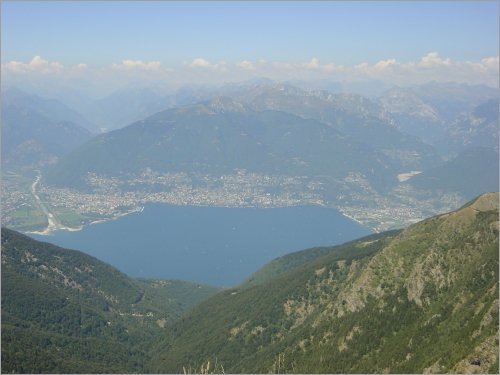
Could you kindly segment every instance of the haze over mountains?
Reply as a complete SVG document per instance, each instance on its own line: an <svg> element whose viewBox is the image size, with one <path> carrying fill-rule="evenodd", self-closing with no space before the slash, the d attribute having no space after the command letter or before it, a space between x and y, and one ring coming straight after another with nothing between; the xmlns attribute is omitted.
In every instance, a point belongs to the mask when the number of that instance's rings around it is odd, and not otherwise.
<svg viewBox="0 0 500 375"><path fill-rule="evenodd" d="M68 100L82 112L71 109L59 100L42 98L11 89L4 92L4 130L2 163L5 171L19 171L21 167L49 166L41 171L47 201L55 203L58 189L73 188L74 204L68 208L74 212L76 205L85 206L80 193L96 194L110 188L117 194L144 193L133 202L124 197L118 206L139 208L143 202L152 200L150 193L161 191L171 192L161 181L183 176L192 197L188 201L208 201L194 190L199 187L213 191L222 176L239 179L242 174L281 179L292 178L302 181L293 190L327 206L331 206L377 230L405 225L429 215L456 208L479 193L498 190L498 91L487 86L435 82L409 88L393 87L374 99L350 93L334 93L322 90L305 90L289 84L263 79L217 86L185 87L176 91L153 87L129 87L97 100L81 99L82 95L68 95ZM289 196L291 190L282 183L276 183L268 193ZM218 202L224 202L225 186L216 193ZM462 183L462 175L469 175L471 188ZM415 214L394 214L393 210L406 210ZM242 195L239 200L252 201L256 197ZM118 129L99 134L97 129L112 129L121 125ZM114 216L124 212L115 210L105 215ZM41 134L38 125L43 122L45 130ZM83 127L94 131L93 137ZM76 223L87 220L74 218Z"/></svg>
<svg viewBox="0 0 500 375"><path fill-rule="evenodd" d="M374 231L399 228L464 204L469 199L480 196L454 212L432 217L403 229L379 233L340 245L303 250L272 260L240 284L225 290L186 281L134 279L86 254L35 241L9 229L2 229L2 369L15 372L291 372L295 373L422 372L498 373L498 193L482 193L498 190L498 92L483 86L469 87L453 84L431 84L415 88L392 88L374 100L355 94L302 89L289 84L261 82L214 89L186 90L174 97L153 90L121 92L79 109L94 107L92 121L64 104L14 90L4 92L2 162L6 185L7 222L26 229L76 229L94 220L111 219L153 203L209 205L237 207L274 207L315 204L335 208ZM89 132L94 123L110 121L110 129L133 118L129 125L105 133ZM116 113L126 102L126 110Z"/></svg>
<svg viewBox="0 0 500 375"><path fill-rule="evenodd" d="M58 158L64 156L92 137L88 127L92 126L83 116L58 101L40 98L11 88L2 94L2 165L8 167L40 167L57 162Z"/></svg>
<svg viewBox="0 0 500 375"><path fill-rule="evenodd" d="M1 2L1 299L1 373L305 373L499 373L499 99L499 1L374 1L197 1L10 1Z"/></svg>
<svg viewBox="0 0 500 375"><path fill-rule="evenodd" d="M423 171L436 167L469 148L486 147L498 152L498 96L496 90L483 86L470 86L432 83L414 88L392 88L375 101L353 94L335 94L324 91L305 91L289 84L266 83L262 84L230 85L215 90L210 98L199 103L184 105L163 111L121 129L97 137L70 155L47 174L47 183L80 187L89 173L116 176L127 174L139 174L146 168L161 172L184 172L216 175L232 173L239 169L262 173L338 178L360 173L375 190L396 185L398 174L413 171ZM485 182L485 191L491 190L492 184ZM200 99L192 91L190 100ZM153 102L159 105L159 97L155 96ZM200 96L209 96L204 88ZM481 186L481 176L474 180ZM490 172L495 173L496 168L492 164ZM464 199L470 199L475 195L467 195ZM471 167L464 163L463 168Z"/></svg>
<svg viewBox="0 0 500 375"><path fill-rule="evenodd" d="M54 182L64 185L85 178L89 172L114 176L126 173L138 174L147 167L159 172L193 172L216 175L233 173L237 168L254 172L291 175L325 175L337 177L346 175L352 171L369 175L371 180L379 179L383 181L386 169L393 168L389 158L375 149L343 134L326 124L278 111L269 110L256 112L239 103L226 98L217 98L207 103L182 107L162 112L125 128L98 137L71 155L48 175L49 181L55 175ZM59 176L71 173L64 182Z"/></svg>
<svg viewBox="0 0 500 375"><path fill-rule="evenodd" d="M468 87L470 91L459 85L451 85L442 87L436 84L427 84L416 89L400 88L394 88L386 92L380 99L383 106L396 120L399 128L406 132L413 134L432 145L444 155L450 153L463 151L466 147L481 146L486 146L498 149L498 99L494 91L486 90L482 91L477 87Z"/></svg>
<svg viewBox="0 0 500 375"><path fill-rule="evenodd" d="M443 145L443 138L459 132L461 127L463 133L474 125L476 132L484 128L486 124L477 125L478 121L485 121L490 124L499 118L495 114L498 91L482 84L474 86L451 83L445 84L436 82L411 88L393 87L374 100L354 94L334 93L316 90L303 90L288 84L283 84L266 81L236 85L227 85L217 88L184 88L170 95L156 88L124 89L96 101L89 113L96 117L105 110L112 114L122 116L122 121L109 119L99 122L109 126L102 126L110 131L120 123L124 126L138 120L144 120L148 115L171 107L207 101L217 97L227 97L256 111L269 110L277 110L294 114L304 118L312 118L330 125L347 134L361 137L361 141L375 142L374 146L378 147L377 140L387 138L386 142L397 142L397 130L420 137L423 141L437 147L438 153ZM484 144L488 140L484 139L471 143L474 146L493 146L495 138L490 137L489 144ZM473 140L461 139L461 143L465 146ZM359 124L370 120L370 126ZM402 144L401 149L407 149L406 145Z"/></svg>

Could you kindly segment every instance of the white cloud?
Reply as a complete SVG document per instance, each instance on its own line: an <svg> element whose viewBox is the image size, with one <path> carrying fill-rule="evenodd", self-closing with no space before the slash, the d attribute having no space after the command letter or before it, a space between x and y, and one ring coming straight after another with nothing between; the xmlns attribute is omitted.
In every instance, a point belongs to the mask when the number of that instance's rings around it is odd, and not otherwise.
<svg viewBox="0 0 500 375"><path fill-rule="evenodd" d="M308 69L318 69L319 67L319 60L316 58L312 58L310 61L310 62L304 64L304 68L305 67Z"/></svg>
<svg viewBox="0 0 500 375"><path fill-rule="evenodd" d="M194 68L202 68L207 69L216 70L220 72L227 72L228 68L227 67L227 63L223 60L219 62L214 64L207 60L202 58L195 58L189 65L189 67Z"/></svg>
<svg viewBox="0 0 500 375"><path fill-rule="evenodd" d="M356 69L363 70L366 70L369 66L369 64L365 62L361 63L358 63L360 64L354 65L355 70Z"/></svg>
<svg viewBox="0 0 500 375"><path fill-rule="evenodd" d="M41 57L37 55L38 56L34 56L32 60L27 64L29 68L34 70L37 69L45 68L49 65L47 60L42 59Z"/></svg>
<svg viewBox="0 0 500 375"><path fill-rule="evenodd" d="M342 71L344 68L345 67L341 65L337 65L333 63L329 63L321 66L322 69L327 72Z"/></svg>
<svg viewBox="0 0 500 375"><path fill-rule="evenodd" d="M431 52L426 55L426 56L422 57L421 61L419 63L420 66L427 67L437 66L442 65L447 65L445 66L451 65L451 60L448 58L443 60L439 55L437 52Z"/></svg>
<svg viewBox="0 0 500 375"><path fill-rule="evenodd" d="M248 71L255 70L255 67L253 63L249 61L245 60L237 64L236 65L241 68L245 70L250 70Z"/></svg>
<svg viewBox="0 0 500 375"><path fill-rule="evenodd" d="M50 62L42 58L38 55L36 55L27 63L16 61L11 61L2 65L2 67L12 72L22 73L29 72L39 72L45 74L51 73L55 73L63 70L65 67L59 61Z"/></svg>
<svg viewBox="0 0 500 375"><path fill-rule="evenodd" d="M196 58L191 62L190 66L193 67L197 68L198 67L204 68L208 68L212 67L212 65L209 61L202 58Z"/></svg>
<svg viewBox="0 0 500 375"><path fill-rule="evenodd" d="M27 64L17 61L10 61L10 62L3 64L2 63L2 68L3 68L9 71L16 72L22 72L27 70L26 67Z"/></svg>
<svg viewBox="0 0 500 375"><path fill-rule="evenodd" d="M60 70L64 69L64 67L61 63L57 62L54 62L50 63L50 68L52 68L54 70Z"/></svg>
<svg viewBox="0 0 500 375"><path fill-rule="evenodd" d="M334 61L321 62L315 57L306 62L271 61L262 59L244 60L230 64L224 61L212 62L200 57L175 67L175 74L171 74L174 70L164 66L158 61L146 62L142 60L125 59L121 63L98 67L81 63L66 67L58 61L48 61L38 55L26 62L12 60L2 64L2 73L21 79L24 75L26 80L33 80L37 75L46 77L47 82L60 76L62 80L70 78L84 78L89 81L105 81L122 83L130 79L144 79L176 81L180 84L191 82L208 82L212 83L244 80L260 76L278 80L300 79L354 81L378 80L394 84L417 84L434 80L464 82L473 84L482 83L494 86L498 86L499 68L499 56L489 56L473 61L455 61L449 58L443 58L436 52L430 52L412 61L399 61L394 58L382 59L373 63L364 62L350 65L337 65Z"/></svg>
<svg viewBox="0 0 500 375"><path fill-rule="evenodd" d="M213 65L213 67L215 70L219 70L221 72L226 72L227 70L227 63L225 61L221 61L218 63Z"/></svg>
<svg viewBox="0 0 500 375"><path fill-rule="evenodd" d="M79 64L78 64L74 66L73 65L73 69L76 69L81 70L86 69L88 67L87 64L81 63Z"/></svg>
<svg viewBox="0 0 500 375"><path fill-rule="evenodd" d="M135 60L125 59L127 60L122 60L122 63L118 64L114 64L113 63L112 68L117 69L128 69L149 70L157 70L159 69L161 65L159 61L153 61L146 63L141 60Z"/></svg>
<svg viewBox="0 0 500 375"><path fill-rule="evenodd" d="M499 69L499 56L495 56L497 57L490 57L484 58L481 60L481 64L485 67L488 68Z"/></svg>
<svg viewBox="0 0 500 375"><path fill-rule="evenodd" d="M389 59L387 60L381 60L374 65L374 68L377 70L383 70L389 68L394 65L398 63L397 62L395 59Z"/></svg>
<svg viewBox="0 0 500 375"><path fill-rule="evenodd" d="M288 70L294 68L294 65L290 63L284 62L274 62L273 61L272 66L279 69L286 69Z"/></svg>

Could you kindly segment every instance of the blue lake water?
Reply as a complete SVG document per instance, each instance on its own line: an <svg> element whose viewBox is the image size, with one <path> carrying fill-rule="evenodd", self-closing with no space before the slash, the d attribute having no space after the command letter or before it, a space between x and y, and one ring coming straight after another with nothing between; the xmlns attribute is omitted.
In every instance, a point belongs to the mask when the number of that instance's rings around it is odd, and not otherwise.
<svg viewBox="0 0 500 375"><path fill-rule="evenodd" d="M316 246L340 244L372 232L368 229L342 215L338 210L316 206L303 206L279 208L233 208L186 206L174 206L162 204L151 204L146 206L143 212L131 214L112 221L90 225L77 232L58 231L48 236L32 235L36 239L53 243L59 246L83 251L104 261L133 277L179 279L220 286L232 286L242 281L270 260L288 253Z"/></svg>

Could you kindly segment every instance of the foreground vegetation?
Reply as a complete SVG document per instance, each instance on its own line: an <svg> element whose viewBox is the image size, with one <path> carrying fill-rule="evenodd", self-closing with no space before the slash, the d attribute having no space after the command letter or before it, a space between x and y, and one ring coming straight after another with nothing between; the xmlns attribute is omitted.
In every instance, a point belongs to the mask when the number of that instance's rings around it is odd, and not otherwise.
<svg viewBox="0 0 500 375"><path fill-rule="evenodd" d="M498 373L498 193L484 194L455 212L428 219L402 230L368 236L339 246L317 248L293 253L272 261L239 286L218 292L215 288L178 281L133 279L90 256L37 241L7 229L2 230L2 372L127 373L133 372L214 373L424 373Z"/></svg>
<svg viewBox="0 0 500 375"><path fill-rule="evenodd" d="M226 372L239 373L289 372L294 373L414 373L431 372L498 373L498 194L487 194L457 212L429 219L408 228L400 233L394 232L369 237L327 250L316 249L309 252L324 255L282 273L284 267L305 258L308 252L301 252L288 256L288 260L275 261L264 268L278 270L275 278L269 278L269 272L260 271L245 284L238 288L222 292L190 311L168 331L167 336L156 345L157 355L154 370L160 372L180 372L184 366L197 369L208 361L222 363Z"/></svg>
<svg viewBox="0 0 500 375"><path fill-rule="evenodd" d="M2 227L2 371L19 373L48 372L76 373L147 372L149 343L175 321L185 310L216 292L217 288L171 280L140 280L132 279L101 261L77 251L62 249L47 243L35 241L14 231Z"/></svg>

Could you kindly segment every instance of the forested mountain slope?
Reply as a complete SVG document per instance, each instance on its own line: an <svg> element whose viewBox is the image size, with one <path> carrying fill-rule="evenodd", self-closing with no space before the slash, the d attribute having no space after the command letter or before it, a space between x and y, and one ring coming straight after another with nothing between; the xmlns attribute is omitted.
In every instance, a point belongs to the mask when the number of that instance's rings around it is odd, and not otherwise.
<svg viewBox="0 0 500 375"><path fill-rule="evenodd" d="M366 238L350 244L350 252L341 246L333 248L320 257L248 288L238 288L222 292L197 306L168 330L165 338L156 344L157 353L153 371L165 372L198 371L209 364L214 371L257 373L273 372L308 373L412 373L433 372L498 373L498 193L487 193L457 211L428 219L413 225L401 232L391 232L370 240Z"/></svg>
<svg viewBox="0 0 500 375"><path fill-rule="evenodd" d="M138 280L132 279L108 265L92 257L77 251L63 249L50 244L37 241L2 227L2 372L62 372L69 373L144 372L149 358L147 350L151 340L180 316L183 311L215 292L215 288L183 282L164 280Z"/></svg>
<svg viewBox="0 0 500 375"><path fill-rule="evenodd" d="M161 172L183 172L216 175L235 173L236 169L244 169L250 172L298 176L322 176L343 177L352 171L362 173L374 184L385 184L393 182L400 168L393 165L390 159L370 145L359 142L327 125L315 120L307 120L294 115L272 110L257 112L227 98L216 98L210 102L171 109L159 113L121 129L95 137L71 154L46 174L48 184L73 186L82 188L89 172L99 175L116 176L139 174L147 168Z"/></svg>

